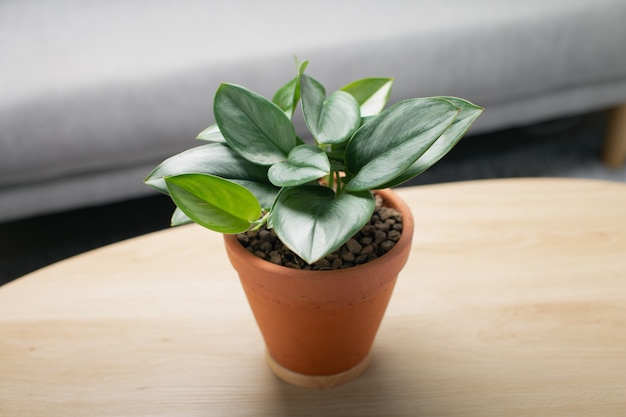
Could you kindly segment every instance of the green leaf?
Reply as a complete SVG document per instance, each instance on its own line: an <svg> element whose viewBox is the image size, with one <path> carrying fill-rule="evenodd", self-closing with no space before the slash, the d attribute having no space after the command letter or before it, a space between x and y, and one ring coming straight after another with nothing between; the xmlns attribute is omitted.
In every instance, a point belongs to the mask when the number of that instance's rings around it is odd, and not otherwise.
<svg viewBox="0 0 626 417"><path fill-rule="evenodd" d="M185 174L172 177L166 177L165 179L171 198L184 214L195 222L209 229L222 233L240 233L247 230L260 217L261 209L258 202L252 193L242 186L215 176L203 174Z"/></svg>
<svg viewBox="0 0 626 417"><path fill-rule="evenodd" d="M168 190L164 178L189 173L201 173L213 175L232 180L245 180L251 182L270 185L267 175L268 168L254 164L237 154L225 144L219 143L214 143L196 147L180 153L165 160L151 172L145 180L146 184L163 193L168 194Z"/></svg>
<svg viewBox="0 0 626 417"><path fill-rule="evenodd" d="M250 161L262 165L271 165L286 159L289 152L296 145L296 134L292 123L283 110L275 104L261 96L243 87L231 84L221 84L216 93L214 103L214 114L220 130L226 141L234 151Z"/></svg>
<svg viewBox="0 0 626 417"><path fill-rule="evenodd" d="M318 179L330 172L330 162L325 152L319 148L309 145L301 145L296 147L289 153L287 161L281 162L270 167L268 174L270 180L274 185L284 187L299 185Z"/></svg>
<svg viewBox="0 0 626 417"><path fill-rule="evenodd" d="M340 90L351 94L356 100L360 107L361 117L367 117L379 114L384 109L389 97L393 83L393 78L365 78L346 85Z"/></svg>
<svg viewBox="0 0 626 417"><path fill-rule="evenodd" d="M360 126L361 120L359 105L354 97L348 93L341 91L336 91L326 98L323 85L302 73L301 82L302 105L305 121L316 142L322 144L337 144L347 141Z"/></svg>
<svg viewBox="0 0 626 417"><path fill-rule="evenodd" d="M308 185L282 189L272 210L272 218L273 226L279 238L283 243L307 262L313 263L337 249L361 229L367 222L373 213L375 206L374 198L370 192L344 193L338 196L328 187Z"/></svg>
<svg viewBox="0 0 626 417"><path fill-rule="evenodd" d="M212 142L216 142L225 143L225 140L218 127L217 124L213 124L206 128L206 129L199 133L196 139L201 140Z"/></svg>
<svg viewBox="0 0 626 417"><path fill-rule="evenodd" d="M269 210L273 205L278 193L281 189L269 183L264 183L241 179L231 179L231 182L238 184L244 187L250 191L256 198L263 209Z"/></svg>
<svg viewBox="0 0 626 417"><path fill-rule="evenodd" d="M300 98L300 80L298 76L296 76L286 84L279 89L273 97L272 101L284 111L289 118L292 118Z"/></svg>
<svg viewBox="0 0 626 417"><path fill-rule="evenodd" d="M395 186L407 181L417 176L425 171L440 160L444 156L456 145L465 134L474 121L480 116L484 109L469 102L463 99L452 97L441 97L447 100L460 109L460 113L449 128L438 138L434 144L405 171L398 177L379 188L387 188Z"/></svg>
<svg viewBox="0 0 626 417"><path fill-rule="evenodd" d="M309 61L307 61L299 62L299 61L296 56L296 66L298 71L298 75L299 75L303 74L307 67L308 67Z"/></svg>
<svg viewBox="0 0 626 417"><path fill-rule="evenodd" d="M453 122L460 110L450 102L441 98L424 98L410 99L396 104L369 121L358 130L347 145L346 152L346 168L349 174L353 176L346 185L346 190L358 191L375 189L396 178L419 158Z"/></svg>

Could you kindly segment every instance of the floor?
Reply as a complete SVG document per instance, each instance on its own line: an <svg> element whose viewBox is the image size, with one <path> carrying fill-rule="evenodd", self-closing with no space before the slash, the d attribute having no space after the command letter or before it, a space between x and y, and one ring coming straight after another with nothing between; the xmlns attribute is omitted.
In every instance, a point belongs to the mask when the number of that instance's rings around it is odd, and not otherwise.
<svg viewBox="0 0 626 417"><path fill-rule="evenodd" d="M526 127L467 137L448 155L432 168L406 185L419 185L466 180L513 177L583 177L626 182L626 168L611 170L600 162L601 145L606 125L606 114L600 112L591 114L563 119ZM174 207L166 196L157 195L146 198L1 224L0 231L0 285L59 260L111 243L168 227L170 215Z"/></svg>

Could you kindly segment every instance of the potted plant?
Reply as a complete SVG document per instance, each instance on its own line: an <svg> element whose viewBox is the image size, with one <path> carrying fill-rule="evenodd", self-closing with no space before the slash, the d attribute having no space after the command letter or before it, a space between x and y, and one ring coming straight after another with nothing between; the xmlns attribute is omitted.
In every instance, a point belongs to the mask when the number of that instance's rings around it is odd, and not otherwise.
<svg viewBox="0 0 626 417"><path fill-rule="evenodd" d="M443 157L458 142L483 109L463 99L452 97L409 98L385 109L393 81L389 78L368 78L355 81L328 96L321 83L304 73L308 63L297 64L297 74L269 100L239 85L220 84L212 104L216 122L197 137L210 143L190 149L163 161L145 180L148 185L170 196L176 205L171 225L193 222L223 234L227 253L239 277L267 347L267 363L277 376L296 385L325 387L343 383L359 375L368 365L370 350L397 277L409 254L413 230L410 209L389 189L419 175ZM299 102L310 137L308 142L298 137L292 119ZM377 231L393 220L394 237L379 237ZM249 246L262 235L265 251ZM386 248L370 249L375 241L389 243ZM383 206L396 211L376 216ZM357 253L365 247L367 254Z"/></svg>

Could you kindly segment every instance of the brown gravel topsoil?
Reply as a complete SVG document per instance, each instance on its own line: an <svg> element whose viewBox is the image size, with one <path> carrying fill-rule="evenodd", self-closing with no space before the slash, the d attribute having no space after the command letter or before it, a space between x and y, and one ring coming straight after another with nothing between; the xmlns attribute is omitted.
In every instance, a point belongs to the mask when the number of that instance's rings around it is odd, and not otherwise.
<svg viewBox="0 0 626 417"><path fill-rule="evenodd" d="M276 264L297 269L316 270L342 269L365 263L380 257L391 249L399 239L402 233L402 216L397 210L383 206L380 197L376 196L376 208L369 222L356 234L336 251L311 265L307 263L285 246L277 237L274 230L263 227L256 231L249 231L237 235L239 241L248 251L261 258Z"/></svg>

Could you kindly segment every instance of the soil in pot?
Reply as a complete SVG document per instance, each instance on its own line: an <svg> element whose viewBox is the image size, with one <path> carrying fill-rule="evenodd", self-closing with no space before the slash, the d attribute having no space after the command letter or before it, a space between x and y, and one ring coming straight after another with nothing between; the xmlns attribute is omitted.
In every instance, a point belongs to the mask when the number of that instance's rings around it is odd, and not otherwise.
<svg viewBox="0 0 626 417"><path fill-rule="evenodd" d="M381 197L376 195L376 205L375 210L369 222L354 236L337 250L324 258L310 265L284 245L278 238L273 229L268 229L264 226L258 230L245 232L237 235L239 242L251 253L260 258L285 267L304 270L320 270L343 269L366 263L378 258L392 249L401 237L402 233L402 214L394 208L384 206Z"/></svg>

